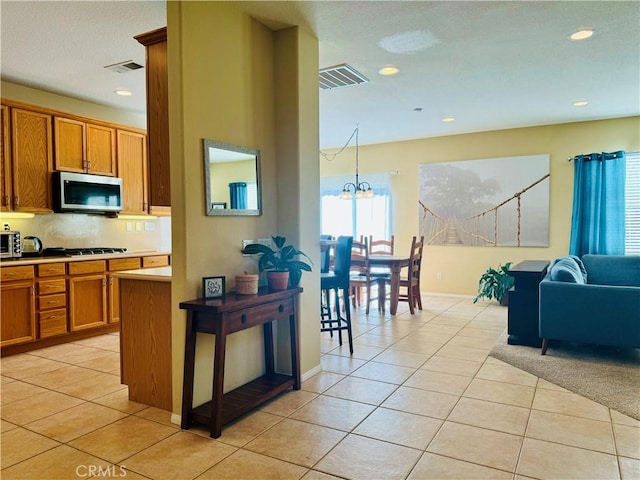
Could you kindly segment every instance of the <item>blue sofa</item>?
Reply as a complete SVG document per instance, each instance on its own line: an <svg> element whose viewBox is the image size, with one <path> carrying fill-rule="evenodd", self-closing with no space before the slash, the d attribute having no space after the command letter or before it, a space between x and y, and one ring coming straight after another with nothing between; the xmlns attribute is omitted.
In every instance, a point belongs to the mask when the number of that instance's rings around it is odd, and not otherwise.
<svg viewBox="0 0 640 480"><path fill-rule="evenodd" d="M542 355L546 353L549 340L564 340L579 343L584 343L622 347L640 348L640 256L595 255L587 254L580 258L572 256L562 257L552 262L545 277L539 285L539 335L542 340Z"/></svg>

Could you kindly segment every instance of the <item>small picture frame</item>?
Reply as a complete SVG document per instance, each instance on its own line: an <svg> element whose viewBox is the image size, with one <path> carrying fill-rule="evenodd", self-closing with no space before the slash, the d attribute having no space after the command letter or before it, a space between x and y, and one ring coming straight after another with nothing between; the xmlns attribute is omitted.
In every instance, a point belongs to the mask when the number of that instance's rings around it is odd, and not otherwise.
<svg viewBox="0 0 640 480"><path fill-rule="evenodd" d="M203 277L202 282L202 294L203 298L223 298L225 295L225 285L226 281L225 276L216 276L212 277Z"/></svg>
<svg viewBox="0 0 640 480"><path fill-rule="evenodd" d="M225 209L227 208L227 203L225 202L214 202L211 204L211 208L215 210L220 209L224 210Z"/></svg>

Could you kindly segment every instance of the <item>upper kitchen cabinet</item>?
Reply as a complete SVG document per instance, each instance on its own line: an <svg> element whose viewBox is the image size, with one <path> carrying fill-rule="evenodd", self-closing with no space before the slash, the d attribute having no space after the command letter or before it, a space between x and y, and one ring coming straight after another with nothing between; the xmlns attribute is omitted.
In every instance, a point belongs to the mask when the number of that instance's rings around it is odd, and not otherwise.
<svg viewBox="0 0 640 480"><path fill-rule="evenodd" d="M147 143L146 136L140 133L122 130L117 130L117 168L118 176L122 178L123 186L123 207L122 214L146 214L148 209L147 158Z"/></svg>
<svg viewBox="0 0 640 480"><path fill-rule="evenodd" d="M15 211L19 211L39 213L52 213L51 192L51 172L53 168L52 153L52 115L16 108L11 108L11 161L13 197L10 208Z"/></svg>
<svg viewBox="0 0 640 480"><path fill-rule="evenodd" d="M168 102L167 51L167 36L166 27L138 35L133 38L146 47L146 89L147 111L148 158L149 166L149 198L150 206L149 213L156 215L165 215L170 214L170 170L169 147Z"/></svg>
<svg viewBox="0 0 640 480"><path fill-rule="evenodd" d="M11 184L10 177L11 173L10 164L9 120L9 107L1 104L0 115L0 201L0 211L4 211L10 209L11 201Z"/></svg>
<svg viewBox="0 0 640 480"><path fill-rule="evenodd" d="M111 176L116 176L116 130L110 127L87 123L77 120L56 116L54 120L55 148L55 169L61 171L96 174Z"/></svg>

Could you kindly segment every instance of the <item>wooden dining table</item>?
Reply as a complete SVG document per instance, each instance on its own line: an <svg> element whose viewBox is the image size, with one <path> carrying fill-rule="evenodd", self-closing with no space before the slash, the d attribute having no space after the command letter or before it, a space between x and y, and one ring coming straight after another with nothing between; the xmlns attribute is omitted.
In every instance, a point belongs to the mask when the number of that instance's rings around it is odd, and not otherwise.
<svg viewBox="0 0 640 480"><path fill-rule="evenodd" d="M400 283L400 273L402 268L409 265L410 256L398 255L377 254L375 255L369 255L368 259L370 268L389 268L391 272L390 310L391 315L395 315L397 311Z"/></svg>

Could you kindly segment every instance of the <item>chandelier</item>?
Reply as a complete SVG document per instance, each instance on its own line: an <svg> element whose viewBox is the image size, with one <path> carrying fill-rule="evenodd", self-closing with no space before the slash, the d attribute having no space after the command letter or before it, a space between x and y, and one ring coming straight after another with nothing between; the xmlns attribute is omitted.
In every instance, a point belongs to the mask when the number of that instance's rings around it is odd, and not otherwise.
<svg viewBox="0 0 640 480"><path fill-rule="evenodd" d="M355 178L355 182L348 182L344 184L343 189L339 197L339 198L348 200L353 198L355 195L355 199L370 198L374 197L374 192L368 182L359 182L359 160L358 137L359 127L356 127L355 132L355 157L356 161Z"/></svg>

